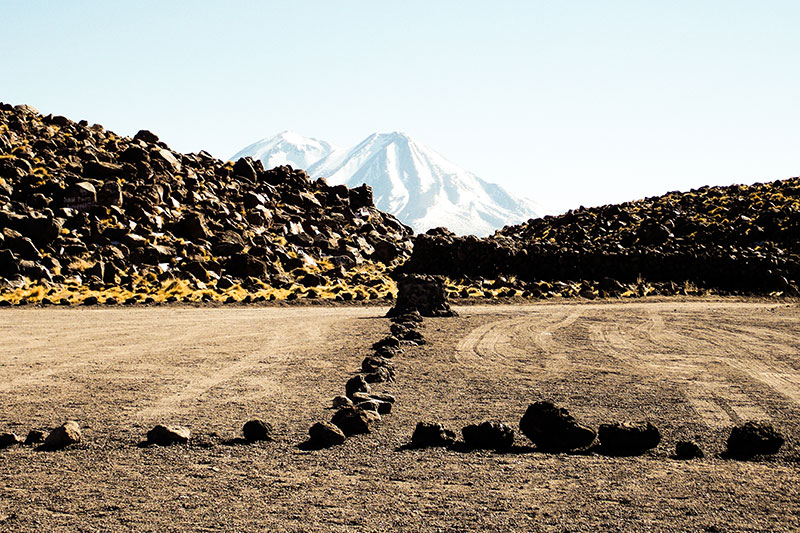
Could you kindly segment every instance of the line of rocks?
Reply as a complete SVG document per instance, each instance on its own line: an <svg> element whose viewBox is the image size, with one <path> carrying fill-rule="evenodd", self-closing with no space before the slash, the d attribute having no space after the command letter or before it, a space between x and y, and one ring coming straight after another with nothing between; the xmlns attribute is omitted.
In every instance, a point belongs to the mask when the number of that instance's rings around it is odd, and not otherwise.
<svg viewBox="0 0 800 533"><path fill-rule="evenodd" d="M52 430L46 436L43 431L34 429L29 431L25 439L23 439L12 432L0 433L0 449L6 448L17 445L34 446L41 450L57 450L73 444L81 442L82 435L78 423L70 419L60 426Z"/></svg>
<svg viewBox="0 0 800 533"><path fill-rule="evenodd" d="M402 276L398 281L398 294L395 305L386 315L391 321L390 334L372 345L373 354L368 356L362 361L359 373L348 380L345 385L345 395L334 397L331 408L337 409L330 422L317 422L309 430L309 439L303 446L316 449L329 447L343 443L347 437L370 432L377 423L381 421L381 416L391 413L396 399L392 394L371 392L374 384L394 382L396 375L393 359L403 352L403 347L417 347L427 343L418 329L423 321L423 316L455 316L446 299L443 280L435 276Z"/></svg>
<svg viewBox="0 0 800 533"><path fill-rule="evenodd" d="M342 444L347 437L371 432L384 416L392 412L396 399L394 395L385 392L377 393L372 390L376 384L394 382L396 375L393 359L403 353L403 347L420 346L426 342L417 329L423 320L418 311L392 317L391 334L372 344L372 354L365 357L361 364L360 371L346 382L344 395L336 396L332 401L332 408L336 410L330 422L316 422L309 430L309 440L300 445L309 449L320 449Z"/></svg>
<svg viewBox="0 0 800 533"><path fill-rule="evenodd" d="M597 453L608 456L639 456L658 446L662 439L660 431L649 421L603 423L597 431L578 422L567 410L547 401L539 401L529 405L519 424L520 431L534 444L535 450L546 453ZM454 431L445 428L441 423L421 421L417 425L406 448L446 447L457 450L489 449L499 451L508 451L513 447L514 430L500 421L492 420L466 426L461 430L463 441L459 442ZM723 457L735 459L748 459L760 455L777 454L786 439L771 424L761 421L749 421L731 429ZM678 441L672 458L685 460L705 457L704 453L696 443L689 441Z"/></svg>
<svg viewBox="0 0 800 533"><path fill-rule="evenodd" d="M79 425L75 420L70 420L46 434L41 430L31 430L24 440L12 432L0 433L0 449L8 448L16 445L37 446L37 450L51 451L60 450L82 441L82 433ZM189 444L192 434L189 428L181 426L158 424L148 431L145 440L139 444L140 448L153 445L162 446L168 446L176 444ZM274 441L272 425L258 419L254 419L245 423L242 429L243 438L229 440L230 443L253 443L261 441Z"/></svg>
<svg viewBox="0 0 800 533"><path fill-rule="evenodd" d="M597 453L608 456L639 456L658 446L661 441L661 433L651 422L618 422L600 425L597 431L580 423L565 409L545 400L530 404L519 423L520 430L534 445L536 450L546 453ZM318 422L309 429L309 440L301 446L311 449L321 449L344 443L347 437L370 432L381 419L381 414L390 414L395 397L387 393L373 394L365 381L358 381L356 388L348 388L348 395L335 398L333 404L338 409L330 422ZM502 452L513 449L515 430L497 419L464 426L461 431L463 441L459 443L455 433L437 422L418 422L407 448L445 447L458 450L494 450ZM759 455L776 455L786 440L769 422L750 421L731 429L723 457L735 459L749 459ZM78 422L70 420L46 434L32 429L24 440L13 433L0 433L0 450L18 445L37 446L37 450L60 450L83 440ZM157 425L147 432L147 438L139 446L186 444L190 442L191 432L187 427ZM253 418L242 427L243 439L233 439L232 443L274 442L271 424ZM672 458L685 460L705 457L697 443L689 441L678 441Z"/></svg>

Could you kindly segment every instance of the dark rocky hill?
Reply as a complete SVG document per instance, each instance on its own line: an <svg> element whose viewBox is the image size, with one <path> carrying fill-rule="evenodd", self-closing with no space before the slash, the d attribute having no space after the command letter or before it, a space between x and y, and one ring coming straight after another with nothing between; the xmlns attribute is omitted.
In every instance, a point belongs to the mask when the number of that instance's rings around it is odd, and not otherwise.
<svg viewBox="0 0 800 533"><path fill-rule="evenodd" d="M717 292L733 294L769 294L796 295L800 272L800 177L769 183L723 187L704 187L684 193L677 192L633 202L571 211L563 215L532 220L520 225L506 227L488 238L458 237L441 230L416 237L411 259L402 267L403 271L448 275L452 280L450 289L463 295L478 296L497 293L542 296L579 294L591 298L601 295L690 294Z"/></svg>
<svg viewBox="0 0 800 533"><path fill-rule="evenodd" d="M151 132L142 130L133 138L121 137L99 126L71 120L62 116L42 116L31 107L0 104L0 293L6 302L106 303L175 300L239 300L326 297L340 300L390 298L395 290L386 270L406 259L411 249L411 230L393 217L374 208L370 187L328 186L323 179L311 181L305 172L284 166L265 171L260 162L242 158L234 163L217 160L206 153L182 154L172 151Z"/></svg>
<svg viewBox="0 0 800 533"><path fill-rule="evenodd" d="M204 153L182 154L172 151L151 132L142 130L133 138L120 137L98 125L72 121L62 116L42 116L30 107L0 105L0 304L51 303L126 303L176 301L249 301L322 297L337 300L393 298L397 289L390 276L412 273L445 275L448 295L465 297L640 296L652 294L752 294L797 295L800 278L800 178L746 186L708 187L621 204L574 211L504 228L488 238L458 237L442 228L412 238L411 229L374 207L370 187L328 186L323 179L311 181L305 171L285 166L267 170L249 158L227 163Z"/></svg>

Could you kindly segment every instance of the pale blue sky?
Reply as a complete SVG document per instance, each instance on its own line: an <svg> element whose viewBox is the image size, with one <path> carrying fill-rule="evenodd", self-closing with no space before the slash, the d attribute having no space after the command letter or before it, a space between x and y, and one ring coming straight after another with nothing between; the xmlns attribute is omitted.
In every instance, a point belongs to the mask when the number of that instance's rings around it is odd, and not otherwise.
<svg viewBox="0 0 800 533"><path fill-rule="evenodd" d="M30 104L42 111L97 122L125 136L147 127L180 152L206 150L224 159L251 142L287 129L346 147L374 132L402 130L487 180L557 209L621 201L709 184L750 183L800 175L800 2L794 0L548 1L507 2L411 1L151 2L1 0L3 30L0 34L0 102Z"/></svg>

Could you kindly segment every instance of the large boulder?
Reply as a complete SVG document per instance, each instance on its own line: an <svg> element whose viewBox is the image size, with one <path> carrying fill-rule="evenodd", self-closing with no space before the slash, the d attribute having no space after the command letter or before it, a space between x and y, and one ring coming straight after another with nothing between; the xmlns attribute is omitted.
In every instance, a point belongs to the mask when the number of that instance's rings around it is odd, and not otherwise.
<svg viewBox="0 0 800 533"><path fill-rule="evenodd" d="M474 449L482 449L505 450L512 446L514 438L514 430L508 426L498 421L485 421L478 424L472 424L462 428L462 433L464 441L467 447Z"/></svg>
<svg viewBox="0 0 800 533"><path fill-rule="evenodd" d="M82 437L79 425L74 421L68 421L51 431L46 438L43 444L44 448L52 450L60 449L72 444L79 443Z"/></svg>
<svg viewBox="0 0 800 533"><path fill-rule="evenodd" d="M443 278L438 276L415 274L406 274L401 276L397 283L398 287L398 294L395 306L387 313L387 317L394 317L417 311L421 316L438 317L448 317L457 316L456 312L452 310L446 298Z"/></svg>
<svg viewBox="0 0 800 533"><path fill-rule="evenodd" d="M777 453L785 441L784 437L768 422L749 421L742 425L734 427L731 431L727 441L727 455L736 458L750 458L757 455L765 455Z"/></svg>
<svg viewBox="0 0 800 533"><path fill-rule="evenodd" d="M627 456L640 455L657 446L661 440L661 435L658 429L650 422L624 422L622 423L600 424L598 432L598 438L600 442L602 452L607 455L618 456Z"/></svg>
<svg viewBox="0 0 800 533"><path fill-rule="evenodd" d="M552 402L540 401L530 405L527 409L520 422L520 429L540 450L550 452L561 452L589 447L594 441L596 436L595 431L578 423L566 409L557 407Z"/></svg>

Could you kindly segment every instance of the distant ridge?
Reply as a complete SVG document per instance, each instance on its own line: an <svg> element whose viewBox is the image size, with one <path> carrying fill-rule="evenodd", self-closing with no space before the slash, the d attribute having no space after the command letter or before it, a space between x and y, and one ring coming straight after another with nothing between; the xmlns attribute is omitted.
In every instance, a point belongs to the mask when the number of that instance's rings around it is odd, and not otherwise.
<svg viewBox="0 0 800 533"><path fill-rule="evenodd" d="M305 137L294 132L286 130L273 137L260 140L246 147L233 156L231 160L237 160L242 157L249 156L261 161L267 169L287 164L299 169L307 169L312 165L332 152L336 147L326 142L311 138Z"/></svg>

